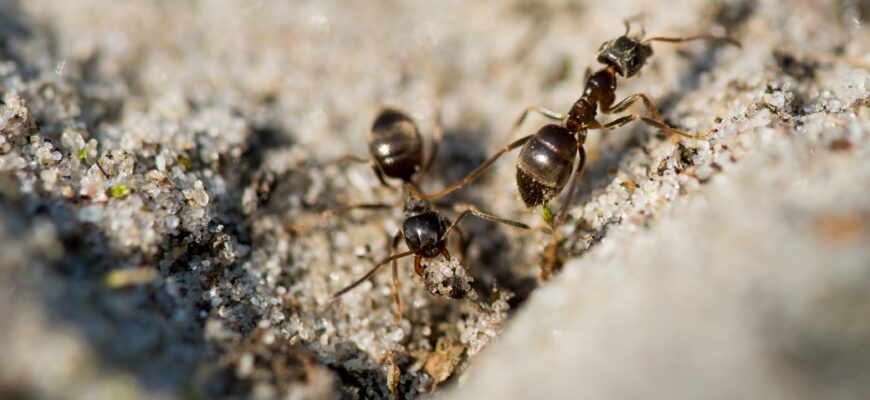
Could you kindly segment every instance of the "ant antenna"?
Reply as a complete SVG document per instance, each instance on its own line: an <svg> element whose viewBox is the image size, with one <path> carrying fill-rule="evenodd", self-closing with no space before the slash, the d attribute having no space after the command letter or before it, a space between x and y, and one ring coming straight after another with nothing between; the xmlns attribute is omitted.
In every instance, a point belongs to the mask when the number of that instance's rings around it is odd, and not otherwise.
<svg viewBox="0 0 870 400"><path fill-rule="evenodd" d="M414 255L415 252L412 250L401 253L392 255L384 259L377 264L364 275L360 278L344 288L333 294L332 298L333 300L341 296L351 290L365 281L369 278L382 266L395 260L397 260L407 256Z"/></svg>
<svg viewBox="0 0 870 400"><path fill-rule="evenodd" d="M634 21L639 21L643 19L643 13L638 13L623 20L623 24L625 28L625 32L624 32L623 36L628 36L630 32L631 22ZM641 23L641 37L645 36L645 26Z"/></svg>
<svg viewBox="0 0 870 400"><path fill-rule="evenodd" d="M418 176L418 179L428 173L437 156L439 147L443 139L444 133L442 117L442 105L443 87L442 89L439 84L439 91L437 100L435 101L433 119L434 117L434 125L430 139L430 149L425 162Z"/></svg>
<svg viewBox="0 0 870 400"><path fill-rule="evenodd" d="M370 210L381 209L388 209L396 207L401 203L395 203L391 204L387 203L358 203L330 210L323 211L315 216L306 218L295 223L287 221L284 222L289 228L291 230L298 233L306 231L313 226L318 224L322 221L336 216L344 214L357 209L366 209Z"/></svg>
<svg viewBox="0 0 870 400"><path fill-rule="evenodd" d="M697 36L681 37L670 37L656 36L647 38L642 40L640 44L645 45L653 41L675 43L685 42L697 40L707 40L717 42L724 42L735 46L741 48L741 43L730 37L710 35L695 35Z"/></svg>
<svg viewBox="0 0 870 400"><path fill-rule="evenodd" d="M466 207L466 208L447 229L443 234L443 238L447 238L453 230L458 229L459 222L469 215L472 215L478 218L491 222L504 224L525 230L531 230L531 227L525 224L520 222L499 217L479 210L475 206L464 204L457 204L457 206Z"/></svg>
<svg viewBox="0 0 870 400"><path fill-rule="evenodd" d="M419 192L416 188L410 187L409 188L416 197L425 200L434 200L443 197L464 186L474 181L480 176L503 154L511 151L516 148L522 146L526 142L533 137L529 135L511 143L497 152L481 165L474 170L465 178L459 181L437 193L431 194L424 194Z"/></svg>

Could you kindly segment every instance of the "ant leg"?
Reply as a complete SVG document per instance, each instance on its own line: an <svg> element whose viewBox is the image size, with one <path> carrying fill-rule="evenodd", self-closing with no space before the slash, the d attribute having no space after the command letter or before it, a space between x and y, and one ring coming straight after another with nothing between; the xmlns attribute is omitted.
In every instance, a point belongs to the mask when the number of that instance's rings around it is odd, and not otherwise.
<svg viewBox="0 0 870 400"><path fill-rule="evenodd" d="M649 114L656 120L663 121L663 119L660 113L645 94L641 93L635 93L612 106L608 105L606 106L601 103L601 110L603 114L613 114L621 112L627 109L639 99L642 101Z"/></svg>
<svg viewBox="0 0 870 400"><path fill-rule="evenodd" d="M391 261L392 275L392 291L393 297L396 307L395 317L396 321L401 321L403 310L403 305L401 299L397 260ZM391 255L396 254L399 243L402 237L402 233L401 231L394 235L391 245Z"/></svg>
<svg viewBox="0 0 870 400"><path fill-rule="evenodd" d="M391 185L386 181L384 173L382 169L375 162L371 162L371 167L382 186L390 188L394 187Z"/></svg>
<svg viewBox="0 0 870 400"><path fill-rule="evenodd" d="M458 226L455 228L460 237L460 245L459 247L460 253L463 259L465 258L469 246L474 237L474 233L468 235ZM468 205L461 203L447 203L433 202L439 208L448 208L452 206L455 208L458 206L462 206L469 207Z"/></svg>
<svg viewBox="0 0 870 400"><path fill-rule="evenodd" d="M497 152L481 165L471 172L466 177L441 191L433 194L425 194L421 193L412 187L410 188L413 194L419 198L425 200L431 200L441 198L466 185L472 182L482 175L488 168L504 154L521 146L534 135L528 135L510 144Z"/></svg>
<svg viewBox="0 0 870 400"><path fill-rule="evenodd" d="M464 230L457 226L455 229L459 238L459 254L460 264L464 264L464 260L467 254L467 249L469 242L469 238L466 234Z"/></svg>
<svg viewBox="0 0 870 400"><path fill-rule="evenodd" d="M458 225L455 229L459 237L459 263L467 273L468 269L465 262L467 254L467 249L471 239L471 236L467 236L464 230L463 231Z"/></svg>
<svg viewBox="0 0 870 400"><path fill-rule="evenodd" d="M341 157L324 162L325 165L334 164L339 164L348 162L355 163L365 164L371 162L367 159L363 158L350 154Z"/></svg>
<svg viewBox="0 0 870 400"><path fill-rule="evenodd" d="M394 254L382 260L371 269L367 273L357 280L337 292L331 297L335 299L348 292L367 280L369 278L382 266L395 260L397 260L407 256L414 255L414 251L407 251L402 253Z"/></svg>
<svg viewBox="0 0 870 400"><path fill-rule="evenodd" d="M348 162L362 164L369 164L379 181L384 187L388 187L392 188L393 186L386 181L385 176L381 168L376 163L366 159L353 155L347 155L325 162L324 165L339 164Z"/></svg>
<svg viewBox="0 0 870 400"><path fill-rule="evenodd" d="M322 212L316 216L309 217L297 222L284 221L284 225L290 230L299 233L303 232L313 226L326 219L349 212L356 209L367 209L371 210L376 209L387 209L396 207L399 204L377 203L358 203L331 210L329 210Z"/></svg>
<svg viewBox="0 0 870 400"><path fill-rule="evenodd" d="M654 41L673 43L677 43L698 40L706 40L724 42L735 46L739 48L742 47L739 41L729 37L710 35L694 35L696 36L682 37L651 37L645 39L640 43L644 45Z"/></svg>
<svg viewBox="0 0 870 400"><path fill-rule="evenodd" d="M441 109L440 102L437 102L440 104L436 106L435 119L435 126L433 127L430 152L429 153L422 169L418 175L421 177L426 174L434 162L438 153L438 149L443 139L444 129L441 120Z"/></svg>
<svg viewBox="0 0 870 400"><path fill-rule="evenodd" d="M422 259L422 257L418 255L419 256L415 256L414 263L414 269L416 274L420 276L422 276L424 272L424 268L421 263Z"/></svg>
<svg viewBox="0 0 870 400"><path fill-rule="evenodd" d="M519 117L515 122L512 127L508 132L507 137L508 139L513 136L514 132L520 127L527 117L530 112L535 112L547 118L558 121L566 120L567 116L543 107L532 105L534 106L529 106L521 113Z"/></svg>
<svg viewBox="0 0 870 400"><path fill-rule="evenodd" d="M463 179L435 194L424 194L412 188L412 193L419 198L426 200L434 200L445 196L474 181L480 176L503 154L523 145L533 135L528 135L508 145L497 152L489 159L470 173ZM535 112L547 118L560 121L566 120L567 116L543 107L535 106L529 106L524 110L508 132L506 136L508 139L512 137L525 120L530 112Z"/></svg>
<svg viewBox="0 0 870 400"><path fill-rule="evenodd" d="M710 136L713 132L713 130L704 134L693 135L681 130L671 127L663 122L654 120L650 118L644 117L637 114L632 114L622 117L603 125L599 123L593 124L592 129L597 129L610 130L618 128L625 125L630 122L639 120L649 125L657 128L668 134L673 134L692 139L704 139Z"/></svg>
<svg viewBox="0 0 870 400"><path fill-rule="evenodd" d="M444 234L441 239L448 237L451 232L458 227L459 222L468 215L472 215L485 220L496 223L500 223L526 230L532 229L527 225L520 222L499 217L479 210L472 206L468 205L469 208L465 209L450 226L446 229Z"/></svg>
<svg viewBox="0 0 870 400"><path fill-rule="evenodd" d="M558 258L558 249L562 234L559 228L567 218L567 215L575 196L586 160L586 153L582 145L578 145L578 151L580 158L560 211L554 222L552 229L553 234L545 251L545 261L541 271L541 277L545 282L553 272L561 267L561 262Z"/></svg>
<svg viewBox="0 0 870 400"><path fill-rule="evenodd" d="M643 13L640 12L636 14L628 17L622 22L625 28L624 36L628 36L631 30L631 21L642 21L644 17ZM641 23L641 32L640 37L643 37L645 32L645 26Z"/></svg>
<svg viewBox="0 0 870 400"><path fill-rule="evenodd" d="M109 180L110 178L100 163L100 159L97 159L94 164L98 167L98 169L101 173L102 174L104 179Z"/></svg>
<svg viewBox="0 0 870 400"><path fill-rule="evenodd" d="M530 113L534 112L546 118L561 122L567 119L567 115L562 114L543 107L533 105L527 107L519 116L505 136L502 142L506 142L513 137L515 133L521 126ZM587 68L587 72L591 72L591 69Z"/></svg>

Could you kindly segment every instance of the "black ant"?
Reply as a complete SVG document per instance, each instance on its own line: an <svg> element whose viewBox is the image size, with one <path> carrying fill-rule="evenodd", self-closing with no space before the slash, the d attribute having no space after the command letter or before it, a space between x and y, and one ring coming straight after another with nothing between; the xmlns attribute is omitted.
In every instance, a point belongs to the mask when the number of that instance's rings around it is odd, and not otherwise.
<svg viewBox="0 0 870 400"><path fill-rule="evenodd" d="M586 86L581 96L565 115L539 106L528 107L519 117L509 132L510 137L532 111L560 123L545 125L534 134L526 136L511 143L499 151L463 179L439 192L432 194L414 193L421 199L432 200L442 197L472 182L484 173L500 156L521 146L517 162L516 177L519 194L528 208L543 206L545 218L552 227L553 235L545 253L545 261L540 274L545 281L553 271L562 266L557 254L558 244L561 240L559 228L566 218L568 209L573 200L582 170L586 161L586 153L583 147L588 129L612 130L637 120L671 134L693 139L703 139L711 134L693 135L668 125L644 93L635 93L615 104L617 75L627 78L634 76L639 72L653 53L651 42L684 42L702 39L726 42L740 47L739 43L730 38L705 35L686 37L655 37L629 36L630 26L626 20L624 35L606 42L600 48L596 60L606 66L593 74L587 71ZM597 110L604 114L615 114L626 110L639 99L652 118L632 113L603 124L595 119ZM572 174L572 168L578 155L579 159L563 205L557 217L553 220L547 204L562 191Z"/></svg>
<svg viewBox="0 0 870 400"><path fill-rule="evenodd" d="M402 307L399 291L397 260L414 255L414 272L424 278L426 270L422 263L423 259L430 259L442 256L449 261L451 256L447 248L447 240L454 231L458 232L463 243L466 237L457 224L468 216L473 216L492 222L507 224L521 229L530 229L528 225L489 214L469 205L464 205L464 209L453 223L434 208L433 204L414 195L417 191L414 187L413 178L422 176L431 165L437 152L442 130L438 124L435 129L432 147L424 164L422 139L418 128L411 118L401 111L387 108L380 111L373 124L368 144L372 162L351 156L340 159L366 163L370 163L382 185L390 187L385 178L399 179L403 182L405 220L400 231L393 236L391 243L391 255L383 259L360 278L334 294L334 299L348 292L367 280L382 266L388 263L392 263L393 296L396 306L396 320L401 319ZM314 222L356 209L368 209L391 208L399 204L377 203L360 203L321 213ZM445 286L450 297L461 299L467 294L458 278L435 283ZM310 227L311 221L292 224L292 229L298 232ZM409 250L401 253L396 252L402 238ZM464 263L460 257L459 264L465 269Z"/></svg>

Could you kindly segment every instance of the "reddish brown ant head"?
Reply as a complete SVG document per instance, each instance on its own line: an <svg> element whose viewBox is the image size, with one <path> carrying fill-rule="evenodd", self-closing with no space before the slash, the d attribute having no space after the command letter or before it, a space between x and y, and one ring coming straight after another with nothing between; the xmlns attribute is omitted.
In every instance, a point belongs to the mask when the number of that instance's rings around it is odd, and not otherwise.
<svg viewBox="0 0 870 400"><path fill-rule="evenodd" d="M612 40L604 43L599 50L597 58L598 61L614 68L618 74L626 78L631 77L638 73L646 62L647 58L653 54L652 47L648 44L643 43L640 39L624 35Z"/></svg>

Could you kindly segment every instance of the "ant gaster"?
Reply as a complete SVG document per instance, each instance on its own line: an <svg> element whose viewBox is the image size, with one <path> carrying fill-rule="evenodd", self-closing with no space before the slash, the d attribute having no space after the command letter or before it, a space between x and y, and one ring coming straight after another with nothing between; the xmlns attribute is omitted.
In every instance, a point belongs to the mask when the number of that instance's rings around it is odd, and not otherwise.
<svg viewBox="0 0 870 400"><path fill-rule="evenodd" d="M435 157L442 132L441 126L436 126L431 150L424 164L423 141L416 125L410 117L398 110L386 108L380 111L372 126L369 142L370 162L353 156L344 157L340 160L370 163L381 183L389 187L385 177L403 181L404 203L403 210L405 217L401 230L393 236L391 243L391 255L383 259L360 278L334 294L332 298L337 298L363 283L385 264L390 263L392 267L392 290L396 308L396 319L401 319L402 305L399 293L400 287L396 260L414 255L414 272L423 277L425 269L421 261L443 256L450 261L451 255L447 248L447 239L455 230L464 243L465 237L458 225L466 216L474 216L491 222L507 224L522 229L530 229L527 225L490 214L469 205L464 205L464 209L452 223L429 202L416 196L417 191L414 187L413 178L425 174ZM314 222L356 209L381 209L394 207L399 204L377 203L360 203L321 213ZM466 294L460 285L445 282L450 289L450 297L464 298ZM292 229L298 232L308 228L313 223L304 221L292 225ZM403 239L409 251L397 253L398 245ZM465 267L460 257L460 266Z"/></svg>
<svg viewBox="0 0 870 400"><path fill-rule="evenodd" d="M553 235L547 248L541 274L545 281L561 264L557 252L561 240L559 228L566 218L568 209L573 200L586 159L586 153L583 147L589 129L611 130L637 120L666 132L693 139L702 139L711 134L693 135L668 125L644 93L635 93L616 103L617 75L628 78L637 74L652 54L651 42L683 42L702 39L727 42L739 47L739 43L730 38L705 35L686 37L653 37L629 36L630 26L626 20L626 31L621 37L605 42L600 48L596 60L606 66L592 74L587 73L586 84L581 96L573 105L566 115L538 106L529 107L519 116L509 133L509 137L522 123L530 112L536 112L547 118L561 122L542 126L535 134L526 136L511 143L499 151L463 179L435 194L415 193L419 198L430 200L442 197L470 183L483 174L500 156L521 146L516 169L516 181L520 195L527 207L547 206L550 201L561 192L570 179L575 161L579 158L563 205L555 220L546 221L553 226ZM615 114L626 110L640 99L651 117L632 113L603 124L596 120L597 110L604 114ZM549 209L545 207L545 215L549 215Z"/></svg>

